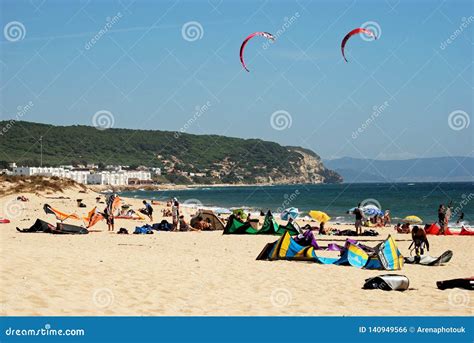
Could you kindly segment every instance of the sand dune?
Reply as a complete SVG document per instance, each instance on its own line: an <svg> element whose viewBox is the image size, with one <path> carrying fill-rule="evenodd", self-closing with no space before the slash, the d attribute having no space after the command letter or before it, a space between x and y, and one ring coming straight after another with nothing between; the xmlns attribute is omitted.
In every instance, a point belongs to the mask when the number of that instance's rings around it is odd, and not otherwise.
<svg viewBox="0 0 474 343"><path fill-rule="evenodd" d="M89 209L95 204L96 193L81 194L74 190L59 194L71 199L48 199L43 195L25 194L30 198L29 202L18 204L13 196L0 198L0 209L16 212L11 224L0 224L1 274L0 295L2 315L131 315L135 316L188 315L457 315L472 315L473 303L467 290L437 290L435 281L474 275L472 237L430 237L432 248L431 255L436 256L449 249L454 250L454 257L448 265L436 267L406 265L399 273L409 277L411 289L405 292L390 292L360 289L366 278L385 273L384 271L362 270L351 267L321 265L312 263L282 261L270 262L254 260L266 243L277 239L272 236L222 236L221 232L179 233L160 232L153 235L117 235L106 231L105 223L100 223L94 228L101 231L83 235L22 234L14 230L16 226L29 227L37 217L53 222L52 216L43 214L42 205L46 202L63 211L72 210L84 215L87 210L77 208L75 199L83 198ZM407 254L410 241L408 235L395 235L402 253ZM130 230L141 222L117 219L115 228L124 227ZM376 242L393 233L393 229L381 229L381 236L367 239ZM136 207L140 207L138 199L126 199ZM157 207L155 221L162 220Z"/></svg>

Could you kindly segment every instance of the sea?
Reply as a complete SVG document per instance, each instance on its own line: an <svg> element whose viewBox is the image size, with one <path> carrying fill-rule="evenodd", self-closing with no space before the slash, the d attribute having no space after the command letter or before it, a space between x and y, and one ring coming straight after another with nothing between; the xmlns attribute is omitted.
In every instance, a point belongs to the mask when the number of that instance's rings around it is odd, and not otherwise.
<svg viewBox="0 0 474 343"><path fill-rule="evenodd" d="M128 197L158 200L166 200L176 197L180 203L194 207L214 209L222 212L226 209L242 208L252 212L256 212L270 210L278 215L284 208L294 207L299 209L301 217L305 217L312 210L324 211L332 218L331 222L342 223L353 223L353 216L346 212L360 203L364 205L374 205L384 211L389 209L394 223L409 215L415 215L419 217L426 223L437 221L437 210L440 204L451 205L453 214L453 223L464 212L464 223L468 225L474 223L474 182L459 182L455 183L377 183L296 185L252 186L204 187L181 190L148 191L144 190L129 191L120 193L123 197Z"/></svg>

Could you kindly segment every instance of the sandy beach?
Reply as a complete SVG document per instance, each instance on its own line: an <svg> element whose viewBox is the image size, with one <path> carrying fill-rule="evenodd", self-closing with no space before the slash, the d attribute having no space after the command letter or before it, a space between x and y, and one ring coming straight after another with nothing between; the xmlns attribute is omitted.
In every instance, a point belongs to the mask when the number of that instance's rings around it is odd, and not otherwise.
<svg viewBox="0 0 474 343"><path fill-rule="evenodd" d="M312 263L281 261L270 262L254 260L266 243L275 241L277 236L225 235L220 232L157 232L153 235L119 235L108 232L105 222L97 223L88 235L55 235L39 233L19 233L15 228L30 227L38 217L54 224L54 216L44 214L42 207L46 202L58 210L85 215L95 204L98 194L91 190L81 194L78 189L70 189L58 194L22 194L29 198L29 202L18 202L15 194L0 198L0 208L17 211L10 224L0 224L1 274L0 296L1 304L1 315L53 315L172 316L195 315L242 316L246 315L333 316L375 315L442 316L473 315L473 305L469 292L457 289L442 291L436 288L436 281L474 275L474 269L469 262L473 259L472 237L442 236L430 236L431 256L437 256L447 250L454 251L454 257L447 265L434 267L407 265L395 274L405 274L410 280L410 290L403 292L391 292L361 289L365 279L388 272ZM389 234L394 236L401 252L408 255L409 236L394 233L393 228L383 228L378 237L364 237L365 243L374 246ZM116 220L115 229L123 227L133 232L134 227L145 222L129 220ZM346 237L318 236L319 243L343 242ZM137 209L141 207L141 199L125 198L125 202ZM162 205L155 205L155 222L160 222ZM82 198L88 208L77 208L76 198ZM184 211L188 219L193 209ZM78 221L70 220L69 223L80 225ZM50 199L59 196L70 199Z"/></svg>

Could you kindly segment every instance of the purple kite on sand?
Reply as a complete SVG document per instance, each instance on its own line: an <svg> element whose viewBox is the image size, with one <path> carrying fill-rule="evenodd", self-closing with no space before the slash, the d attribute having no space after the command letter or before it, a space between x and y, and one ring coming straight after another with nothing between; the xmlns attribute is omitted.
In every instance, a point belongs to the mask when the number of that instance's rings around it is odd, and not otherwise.
<svg viewBox="0 0 474 343"><path fill-rule="evenodd" d="M303 234L299 234L294 238L296 242L297 243L302 246L312 246L314 249L319 250L338 251L340 251L344 248L333 243L330 244L326 247L320 247L317 242L312 231L310 230L306 230Z"/></svg>

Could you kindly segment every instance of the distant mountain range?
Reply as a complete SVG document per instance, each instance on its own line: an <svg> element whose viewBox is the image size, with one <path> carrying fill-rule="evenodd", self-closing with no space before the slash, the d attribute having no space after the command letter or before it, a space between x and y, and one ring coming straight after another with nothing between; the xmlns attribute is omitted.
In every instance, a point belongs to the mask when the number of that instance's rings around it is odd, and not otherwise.
<svg viewBox="0 0 474 343"><path fill-rule="evenodd" d="M337 159L329 160L324 160L324 165L340 174L343 178L345 183L380 182L461 182L466 181L470 182L474 181L474 157L448 157L426 158L419 158L403 160L384 160L362 159L347 157Z"/></svg>

